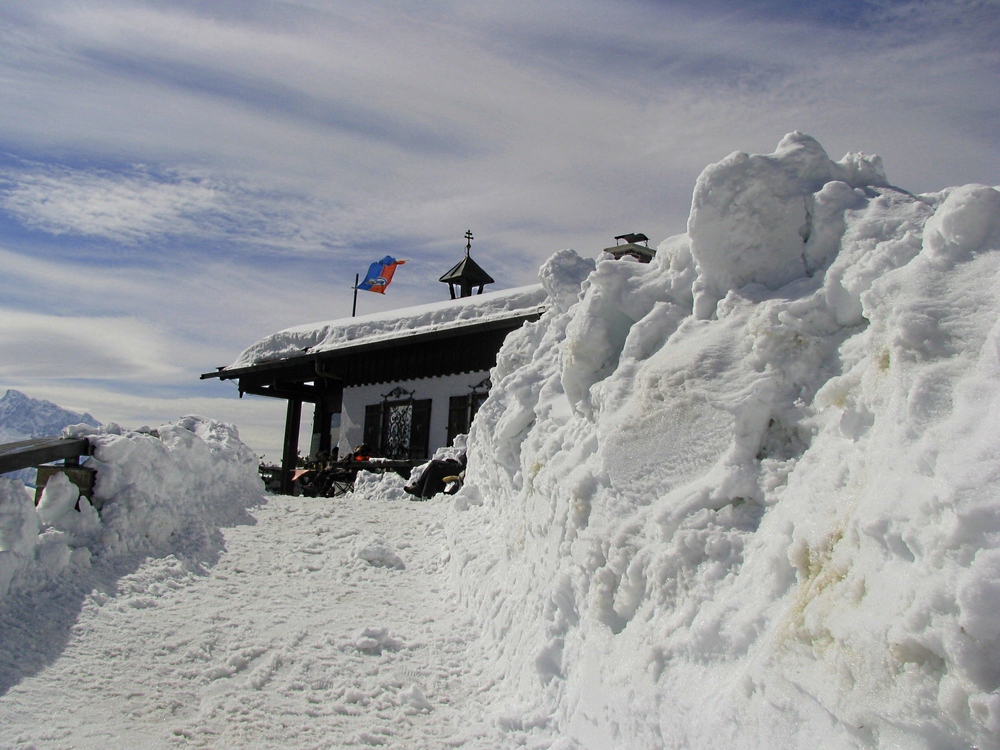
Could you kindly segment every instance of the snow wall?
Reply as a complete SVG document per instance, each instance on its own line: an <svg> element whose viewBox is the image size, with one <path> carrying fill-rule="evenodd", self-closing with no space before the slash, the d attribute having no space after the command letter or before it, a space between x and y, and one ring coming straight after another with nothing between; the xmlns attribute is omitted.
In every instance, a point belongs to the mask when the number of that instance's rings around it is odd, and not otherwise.
<svg viewBox="0 0 1000 750"><path fill-rule="evenodd" d="M246 520L245 507L261 502L264 492L254 451L240 441L235 427L195 415L153 430L127 431L112 423L97 429L83 424L64 430L65 435L89 439L94 455L83 464L97 469L94 503L101 508L100 515L63 475L55 475L48 483L37 507L21 481L0 477L0 599L11 590L26 591L43 587L48 579L88 569L93 564L110 565L139 556L170 555L200 559L222 544L218 527Z"/></svg>
<svg viewBox="0 0 1000 750"><path fill-rule="evenodd" d="M652 263L583 259L568 249L552 256L539 272L553 305L543 318L507 338L492 376L495 387L471 431L468 479L450 524L451 566L462 596L495 644L494 677L509 700L509 722L556 724L585 748L1000 748L1000 360L1000 191L975 184L918 197L888 184L879 158L853 154L833 163L815 139L793 132L769 155L734 154L704 170L695 187L687 233L662 242Z"/></svg>

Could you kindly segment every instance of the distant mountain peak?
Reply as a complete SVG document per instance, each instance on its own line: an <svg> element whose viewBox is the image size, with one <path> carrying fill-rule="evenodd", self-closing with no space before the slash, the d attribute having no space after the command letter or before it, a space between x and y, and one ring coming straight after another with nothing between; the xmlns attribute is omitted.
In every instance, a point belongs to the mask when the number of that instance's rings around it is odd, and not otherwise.
<svg viewBox="0 0 1000 750"><path fill-rule="evenodd" d="M8 389L6 393L0 400L0 442L15 441L21 439L59 435L66 426L83 423L96 427L101 425L90 413L80 414L60 407L50 401L32 398L15 389Z"/></svg>

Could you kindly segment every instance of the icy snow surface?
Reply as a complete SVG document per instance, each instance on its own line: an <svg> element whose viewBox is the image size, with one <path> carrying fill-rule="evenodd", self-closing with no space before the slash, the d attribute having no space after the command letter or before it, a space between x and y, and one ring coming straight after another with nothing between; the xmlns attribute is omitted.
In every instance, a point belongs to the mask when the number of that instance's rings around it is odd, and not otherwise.
<svg viewBox="0 0 1000 750"><path fill-rule="evenodd" d="M443 496L433 502L411 503L399 476L361 473L354 494L336 500L264 496L254 457L231 426L196 416L152 430L129 432L115 425L70 430L94 442L99 515L77 491L62 475L49 481L37 510L19 481L0 479L0 748L338 748L348 746L510 748L546 748L558 740L546 722L504 712L493 681L482 672L490 657L474 619L462 609L450 584L444 520L453 509Z"/></svg>
<svg viewBox="0 0 1000 750"><path fill-rule="evenodd" d="M0 747L234 747L705 748L1000 748L1000 303L1000 191L975 184L918 197L891 186L877 157L851 155L833 163L813 139L793 132L769 155L735 154L705 170L695 188L687 234L663 241L651 265L557 252L540 271L549 311L508 338L492 374L494 389L471 427L467 484L456 497L412 504L395 476L362 475L355 493L336 500L261 497L232 428L194 418L150 436L104 429L97 437L102 516L72 510L72 491L56 485L35 511L16 483L0 483L0 551L7 593L0 603Z"/></svg>
<svg viewBox="0 0 1000 750"><path fill-rule="evenodd" d="M499 717L495 686L481 672L489 659L473 618L463 611L450 587L444 518L452 509L444 500L413 504L404 493L402 478L364 474L355 494L334 500L274 496L226 526L213 547L196 550L181 543L125 568L103 564L64 570L62 576L24 582L9 593L1 619L0 659L0 748L153 748L328 748L379 746L398 748L551 748L554 732L544 726L526 726L519 714Z"/></svg>

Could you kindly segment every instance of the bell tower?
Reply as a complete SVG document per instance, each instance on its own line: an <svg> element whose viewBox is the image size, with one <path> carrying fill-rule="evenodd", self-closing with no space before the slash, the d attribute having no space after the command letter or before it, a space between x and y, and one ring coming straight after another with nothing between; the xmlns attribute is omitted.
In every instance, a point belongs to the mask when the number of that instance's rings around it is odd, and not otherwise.
<svg viewBox="0 0 1000 750"><path fill-rule="evenodd" d="M493 278L482 269L471 257L471 243L473 239L471 229L464 234L467 242L464 258L450 270L440 277L440 281L449 284L451 299L472 296L474 287L478 286L477 294L481 294L486 284L495 283Z"/></svg>

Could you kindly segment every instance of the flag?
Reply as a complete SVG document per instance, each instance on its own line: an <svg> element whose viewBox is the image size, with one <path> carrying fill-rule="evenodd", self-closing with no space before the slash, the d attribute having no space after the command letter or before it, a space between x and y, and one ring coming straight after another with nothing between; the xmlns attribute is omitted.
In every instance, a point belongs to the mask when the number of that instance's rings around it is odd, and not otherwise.
<svg viewBox="0 0 1000 750"><path fill-rule="evenodd" d="M407 261L401 260L397 260L387 255L383 259L371 264L364 280L358 285L358 289L374 292L382 294L391 281L396 267L403 264Z"/></svg>

